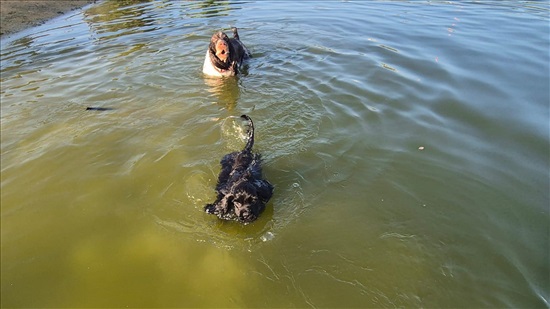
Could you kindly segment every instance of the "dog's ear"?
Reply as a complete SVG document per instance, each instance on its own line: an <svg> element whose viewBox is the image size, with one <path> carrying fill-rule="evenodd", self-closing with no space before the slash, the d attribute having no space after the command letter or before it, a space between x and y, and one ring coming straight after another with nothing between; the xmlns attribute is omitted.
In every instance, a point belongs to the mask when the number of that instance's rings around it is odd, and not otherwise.
<svg viewBox="0 0 550 309"><path fill-rule="evenodd" d="M263 202L266 202L272 197L274 188L273 187L268 181L262 179L256 181L257 185L257 191L258 195Z"/></svg>
<svg viewBox="0 0 550 309"><path fill-rule="evenodd" d="M215 204L207 204L204 208L205 212L209 214L215 214Z"/></svg>

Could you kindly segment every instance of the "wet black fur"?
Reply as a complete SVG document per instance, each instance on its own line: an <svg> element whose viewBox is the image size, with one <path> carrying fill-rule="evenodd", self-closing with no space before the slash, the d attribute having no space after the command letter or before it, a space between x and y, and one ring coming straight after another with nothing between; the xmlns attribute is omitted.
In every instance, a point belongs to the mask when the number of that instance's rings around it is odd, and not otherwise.
<svg viewBox="0 0 550 309"><path fill-rule="evenodd" d="M243 223L249 223L257 219L262 212L273 193L273 186L266 180L262 179L261 160L260 154L252 153L252 149L254 142L254 127L251 118L246 115L240 116L249 122L248 137L248 141L243 150L239 152L235 152L225 155L220 162L222 169L219 175L216 188L217 194L217 198L215 202L211 204L207 204L204 208L207 213L217 215L219 218L229 220L236 220Z"/></svg>

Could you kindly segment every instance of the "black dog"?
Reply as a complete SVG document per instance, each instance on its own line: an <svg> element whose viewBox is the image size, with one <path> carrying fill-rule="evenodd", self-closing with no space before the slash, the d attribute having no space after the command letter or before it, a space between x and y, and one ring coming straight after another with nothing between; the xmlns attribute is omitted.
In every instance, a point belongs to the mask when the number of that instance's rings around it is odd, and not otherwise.
<svg viewBox="0 0 550 309"><path fill-rule="evenodd" d="M252 153L252 149L254 142L254 126L250 117L245 114L240 117L248 121L248 140L246 145L241 152L235 152L225 155L220 162L222 169L219 175L216 190L218 194L216 201L212 204L207 204L204 208L207 213L217 215L219 218L229 220L236 220L242 223L249 223L257 219L260 214L265 208L266 204L273 194L273 186L266 180L262 179L261 162L260 154Z"/></svg>

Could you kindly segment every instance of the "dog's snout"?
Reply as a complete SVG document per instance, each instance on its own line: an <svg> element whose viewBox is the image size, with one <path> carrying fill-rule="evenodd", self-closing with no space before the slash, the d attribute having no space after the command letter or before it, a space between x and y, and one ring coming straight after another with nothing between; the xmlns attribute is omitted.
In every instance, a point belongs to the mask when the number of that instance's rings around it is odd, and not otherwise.
<svg viewBox="0 0 550 309"><path fill-rule="evenodd" d="M246 209L241 212L238 217L241 222L248 223L253 221L257 218L256 217L250 210Z"/></svg>

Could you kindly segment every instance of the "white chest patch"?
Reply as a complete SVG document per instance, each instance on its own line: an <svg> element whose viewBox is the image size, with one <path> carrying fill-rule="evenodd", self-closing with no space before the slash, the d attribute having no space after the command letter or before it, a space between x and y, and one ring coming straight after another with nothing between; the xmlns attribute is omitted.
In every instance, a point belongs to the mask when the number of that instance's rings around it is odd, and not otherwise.
<svg viewBox="0 0 550 309"><path fill-rule="evenodd" d="M213 64L211 63L210 59L209 50L207 50L204 63L203 66L203 73L207 75L214 76L220 76L218 77L227 76L233 76L234 72L227 70L223 71L223 72L215 68Z"/></svg>

